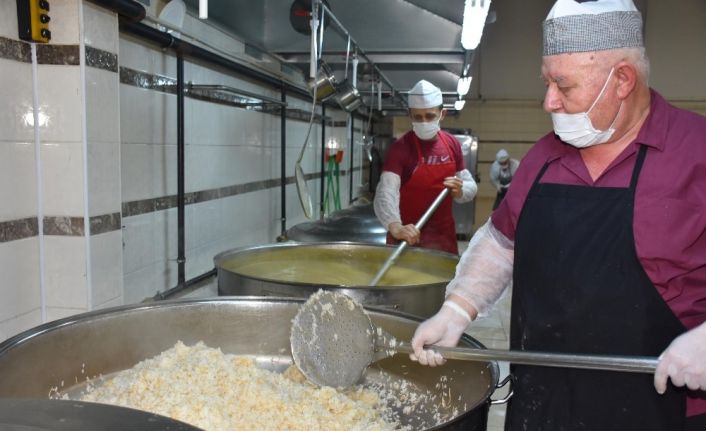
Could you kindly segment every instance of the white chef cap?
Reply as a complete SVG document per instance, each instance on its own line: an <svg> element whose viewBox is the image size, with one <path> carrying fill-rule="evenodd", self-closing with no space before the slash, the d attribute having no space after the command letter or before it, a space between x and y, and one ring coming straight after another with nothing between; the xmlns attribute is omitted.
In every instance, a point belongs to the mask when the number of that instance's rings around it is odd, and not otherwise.
<svg viewBox="0 0 706 431"><path fill-rule="evenodd" d="M509 155L507 151L504 149L502 149L498 151L496 155L496 160L498 163L502 163L508 160L509 159Z"/></svg>
<svg viewBox="0 0 706 431"><path fill-rule="evenodd" d="M631 0L557 0L543 24L544 56L566 53L596 51L628 47L643 47L642 26L642 17Z"/></svg>
<svg viewBox="0 0 706 431"><path fill-rule="evenodd" d="M408 102L409 108L417 108L424 109L437 107L443 105L443 97L440 89L431 83L425 80L421 80L408 92Z"/></svg>

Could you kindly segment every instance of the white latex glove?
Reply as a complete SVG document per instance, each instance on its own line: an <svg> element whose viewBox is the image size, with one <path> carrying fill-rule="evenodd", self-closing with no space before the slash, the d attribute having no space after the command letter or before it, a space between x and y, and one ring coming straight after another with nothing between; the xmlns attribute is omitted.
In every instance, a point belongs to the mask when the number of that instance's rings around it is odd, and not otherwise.
<svg viewBox="0 0 706 431"><path fill-rule="evenodd" d="M451 304L448 299L436 314L418 326L412 339L411 344L414 349L415 353L410 355L410 359L418 362L423 365L435 366L442 365L446 360L438 353L432 350L425 350L424 345L436 345L446 347L455 347L460 339L471 320L470 316L456 304Z"/></svg>
<svg viewBox="0 0 706 431"><path fill-rule="evenodd" d="M692 390L706 390L706 322L677 337L659 357L659 362L654 377L654 385L658 393L663 394L666 390L668 377L676 387L685 386Z"/></svg>

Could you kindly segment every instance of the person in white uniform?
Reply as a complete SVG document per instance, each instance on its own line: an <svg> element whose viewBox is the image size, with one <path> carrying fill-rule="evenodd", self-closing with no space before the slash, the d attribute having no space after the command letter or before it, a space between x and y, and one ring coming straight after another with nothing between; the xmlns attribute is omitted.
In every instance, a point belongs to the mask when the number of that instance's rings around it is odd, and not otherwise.
<svg viewBox="0 0 706 431"><path fill-rule="evenodd" d="M496 188L497 196L493 206L493 211L497 208L504 197L519 166L519 161L515 159L511 159L508 153L505 149L502 149L497 152L495 159L490 168L490 183Z"/></svg>

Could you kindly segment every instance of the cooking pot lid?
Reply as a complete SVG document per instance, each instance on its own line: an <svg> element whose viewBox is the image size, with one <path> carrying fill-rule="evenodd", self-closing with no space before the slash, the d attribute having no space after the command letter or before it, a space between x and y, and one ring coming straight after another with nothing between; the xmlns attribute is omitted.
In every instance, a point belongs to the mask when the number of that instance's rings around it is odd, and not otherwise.
<svg viewBox="0 0 706 431"><path fill-rule="evenodd" d="M88 402L61 400L39 399L14 399L0 398L0 429L5 431L122 431L130 429L144 431L200 431L200 429L179 421L162 416L138 410L128 408Z"/></svg>

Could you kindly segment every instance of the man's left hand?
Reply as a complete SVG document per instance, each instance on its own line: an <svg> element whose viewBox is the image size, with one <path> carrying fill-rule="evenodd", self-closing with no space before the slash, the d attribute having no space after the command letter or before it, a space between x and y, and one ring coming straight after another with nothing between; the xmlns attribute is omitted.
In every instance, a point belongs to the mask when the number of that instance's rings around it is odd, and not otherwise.
<svg viewBox="0 0 706 431"><path fill-rule="evenodd" d="M706 340L706 322L676 338L660 356L659 361L654 377L654 385L658 393L663 394L666 390L668 377L675 386L685 386L693 390L706 390Z"/></svg>
<svg viewBox="0 0 706 431"><path fill-rule="evenodd" d="M456 199L461 197L463 193L462 188L463 184L463 180L459 178L455 177L448 177L444 179L443 185L450 190L452 197Z"/></svg>

